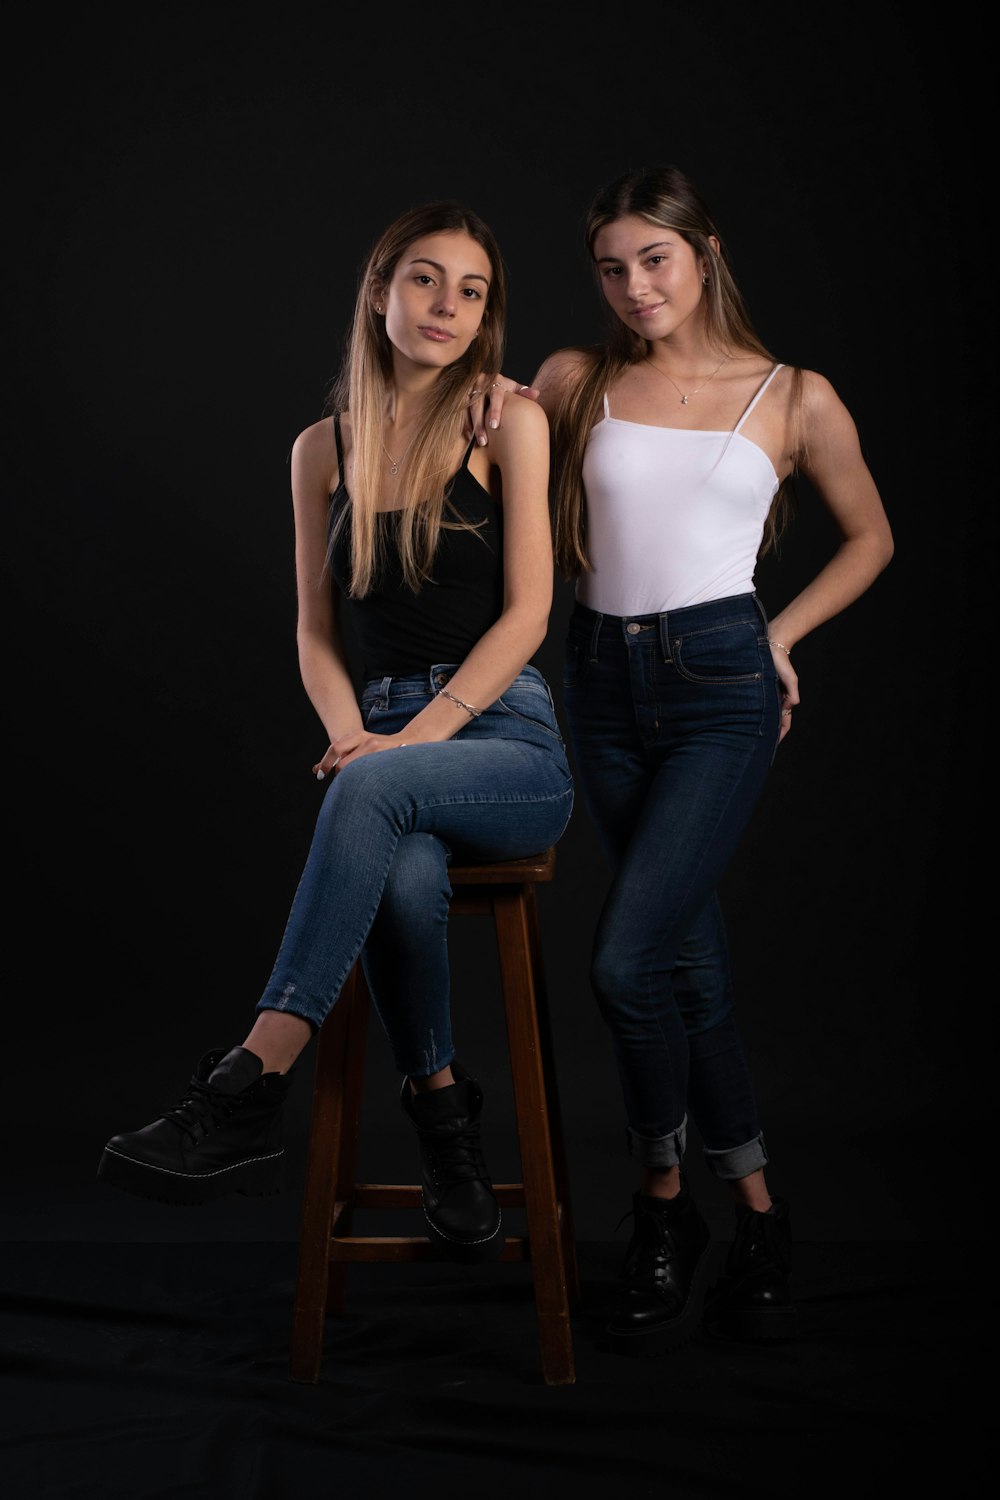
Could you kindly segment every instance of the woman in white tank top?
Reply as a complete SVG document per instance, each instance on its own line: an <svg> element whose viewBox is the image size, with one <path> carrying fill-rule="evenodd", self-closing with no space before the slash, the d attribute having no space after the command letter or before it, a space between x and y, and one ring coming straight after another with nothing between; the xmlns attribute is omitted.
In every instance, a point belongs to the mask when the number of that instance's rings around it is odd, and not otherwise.
<svg viewBox="0 0 1000 1500"><path fill-rule="evenodd" d="M604 344L559 350L544 361L529 388L498 375L490 397L489 426L500 425L504 395L514 390L541 401L553 428L552 500L557 564L577 590L566 645L565 704L580 787L614 870L595 936L590 976L615 1047L631 1156L640 1170L619 1297L607 1328L610 1347L626 1354L656 1354L686 1341L704 1324L724 1337L779 1341L795 1333L789 1208L766 1184L767 1153L744 1049L736 1026L725 927L715 890L759 796L778 745L790 729L800 693L791 654L799 640L859 598L887 565L894 551L890 526L848 410L823 375L776 362L754 329L708 207L681 170L668 166L629 172L598 193L587 217L586 242L608 318ZM755 591L754 568L788 519L794 473L806 474L840 532L840 544L812 581L769 621ZM707 1287L710 1233L682 1171L690 1124L698 1131L708 1168L732 1193L737 1222L721 1279ZM477 411L479 442L490 434Z"/></svg>

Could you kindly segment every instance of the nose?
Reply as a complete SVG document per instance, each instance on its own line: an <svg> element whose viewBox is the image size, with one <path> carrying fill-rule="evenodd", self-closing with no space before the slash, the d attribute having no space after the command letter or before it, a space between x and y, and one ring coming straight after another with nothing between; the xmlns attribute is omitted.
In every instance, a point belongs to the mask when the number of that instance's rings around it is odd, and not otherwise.
<svg viewBox="0 0 1000 1500"><path fill-rule="evenodd" d="M639 265L627 271L626 280L626 294L632 300L636 301L640 300L647 288L648 282L644 269Z"/></svg>
<svg viewBox="0 0 1000 1500"><path fill-rule="evenodd" d="M435 314L445 317L453 317L456 311L457 295L454 289L444 285L439 288L433 306Z"/></svg>

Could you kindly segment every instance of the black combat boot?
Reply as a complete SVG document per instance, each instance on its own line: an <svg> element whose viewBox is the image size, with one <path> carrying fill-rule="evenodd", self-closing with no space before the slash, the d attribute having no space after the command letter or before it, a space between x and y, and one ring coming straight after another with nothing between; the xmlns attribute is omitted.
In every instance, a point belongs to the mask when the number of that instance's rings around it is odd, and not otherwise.
<svg viewBox="0 0 1000 1500"><path fill-rule="evenodd" d="M659 1355L692 1339L700 1329L705 1283L709 1266L710 1231L691 1195L687 1183L682 1181L681 1191L674 1199L663 1199L636 1192L633 1196L633 1230L620 1274L623 1282L616 1310L607 1329L610 1352L640 1356Z"/></svg>
<svg viewBox="0 0 1000 1500"><path fill-rule="evenodd" d="M403 1081L400 1104L418 1133L422 1168L422 1204L431 1237L448 1259L468 1264L492 1260L502 1252L501 1215L480 1145L480 1120L483 1098L479 1085L456 1062L451 1065L456 1082L443 1088L414 1094L408 1078Z"/></svg>
<svg viewBox="0 0 1000 1500"><path fill-rule="evenodd" d="M752 1342L782 1342L794 1336L797 1323L797 1311L792 1301L789 1285L792 1243L788 1203L777 1197L766 1212L755 1211L743 1205L736 1206L736 1232L726 1258L724 1273L709 1295L706 1306L706 1327L712 1335Z"/></svg>
<svg viewBox="0 0 1000 1500"><path fill-rule="evenodd" d="M280 1192L284 1151L281 1141L281 1110L293 1074L263 1073L260 1058L240 1046L225 1053L220 1049L205 1053L181 1100L146 1128L113 1136L104 1149L98 1169L99 1179L134 1195L176 1204L201 1204L235 1191L246 1195L265 1195Z"/></svg>

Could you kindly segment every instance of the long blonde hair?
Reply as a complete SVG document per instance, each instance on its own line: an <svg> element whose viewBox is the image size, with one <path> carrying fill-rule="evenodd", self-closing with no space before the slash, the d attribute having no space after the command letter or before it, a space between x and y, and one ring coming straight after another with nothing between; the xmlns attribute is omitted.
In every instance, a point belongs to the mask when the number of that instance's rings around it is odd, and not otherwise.
<svg viewBox="0 0 1000 1500"><path fill-rule="evenodd" d="M466 354L442 370L433 387L424 418L409 454L407 495L392 535L407 586L416 591L429 578L441 528L470 525L449 509L446 491L451 474L456 437L461 435L470 393L484 373L502 369L506 335L507 281L505 264L493 232L478 214L452 199L417 206L399 216L376 240L360 273L353 322L347 335L340 369L331 386L325 411L351 413L353 465L349 504L338 518L335 531L350 518L352 546L351 596L362 597L371 590L384 560L385 530L376 520L386 457L382 444L382 422L392 381L392 346L374 304L391 280L398 262L412 243L422 237L447 231L465 232L483 248L490 262L491 276L482 323Z"/></svg>
<svg viewBox="0 0 1000 1500"><path fill-rule="evenodd" d="M624 216L635 215L679 233L713 269L706 287L706 333L712 344L737 348L775 360L756 332L730 267L725 246L703 199L683 172L672 165L632 170L598 192L585 216L585 242L597 281L597 268L593 253L594 238L602 228ZM601 294L607 329L603 343L578 347L575 352L582 356L583 378L561 397L551 421L553 533L556 563L564 577L572 580L591 567L587 551L582 469L588 438L601 410L604 393L626 369L648 357L649 342L622 323ZM794 510L795 497L791 474L779 487L766 520L760 556L773 548ZM796 464L801 458L801 370L793 368ZM712 236L721 244L718 255L708 241Z"/></svg>

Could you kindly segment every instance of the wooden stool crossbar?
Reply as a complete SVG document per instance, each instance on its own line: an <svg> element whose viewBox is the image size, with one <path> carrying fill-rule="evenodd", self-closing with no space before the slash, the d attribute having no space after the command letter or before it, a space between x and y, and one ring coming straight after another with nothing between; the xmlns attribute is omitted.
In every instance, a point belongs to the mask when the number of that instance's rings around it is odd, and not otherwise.
<svg viewBox="0 0 1000 1500"><path fill-rule="evenodd" d="M552 879L556 852L551 850L525 859L451 866L450 915L492 914L497 943L523 1181L493 1185L500 1205L525 1209L526 1233L506 1237L500 1261L529 1261L532 1271L543 1378L546 1384L571 1384L575 1379L570 1313L580 1295L568 1174L552 1047L535 886ZM352 1261L406 1262L440 1258L428 1236L353 1235L352 1222L356 1209L421 1208L420 1185L364 1183L356 1180L365 1049L371 1001L359 961L318 1036L291 1347L291 1378L299 1382L318 1383L326 1318L345 1309L347 1270Z"/></svg>

